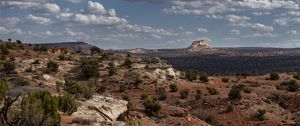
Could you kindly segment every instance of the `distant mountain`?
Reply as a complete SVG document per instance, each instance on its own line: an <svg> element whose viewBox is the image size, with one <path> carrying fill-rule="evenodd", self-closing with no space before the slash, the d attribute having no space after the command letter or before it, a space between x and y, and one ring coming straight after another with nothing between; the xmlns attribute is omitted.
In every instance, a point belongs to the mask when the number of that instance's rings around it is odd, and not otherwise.
<svg viewBox="0 0 300 126"><path fill-rule="evenodd" d="M40 45L53 48L68 48L73 52L75 52L80 51L84 53L88 53L90 52L90 48L94 47L92 46L94 45L91 45L85 42L61 42L57 43L47 43L37 44Z"/></svg>

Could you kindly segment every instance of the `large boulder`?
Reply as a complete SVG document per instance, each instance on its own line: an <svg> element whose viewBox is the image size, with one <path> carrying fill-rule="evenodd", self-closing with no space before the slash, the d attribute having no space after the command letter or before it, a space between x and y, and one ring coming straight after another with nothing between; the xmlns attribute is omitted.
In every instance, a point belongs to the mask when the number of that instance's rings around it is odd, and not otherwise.
<svg viewBox="0 0 300 126"><path fill-rule="evenodd" d="M84 120L97 124L113 124L119 116L123 113L127 111L127 106L128 102L123 100L117 100L111 97L99 96L94 95L90 100L81 103L81 104L78 108L77 112L73 113L71 116L73 120L73 122L77 122L75 120L81 119L79 120Z"/></svg>

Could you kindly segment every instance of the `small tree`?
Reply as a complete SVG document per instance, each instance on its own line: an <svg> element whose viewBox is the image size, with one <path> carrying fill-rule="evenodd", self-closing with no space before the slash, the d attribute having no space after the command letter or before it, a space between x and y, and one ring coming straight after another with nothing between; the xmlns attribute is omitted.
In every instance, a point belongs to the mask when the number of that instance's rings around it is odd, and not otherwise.
<svg viewBox="0 0 300 126"><path fill-rule="evenodd" d="M164 87L159 87L158 89L157 96L158 94L158 99L161 100L165 100L167 97L167 93Z"/></svg>
<svg viewBox="0 0 300 126"><path fill-rule="evenodd" d="M185 74L185 78L190 81L193 81L198 79L198 72L196 71L186 71Z"/></svg>
<svg viewBox="0 0 300 126"><path fill-rule="evenodd" d="M87 79L94 77L99 77L100 75L98 71L99 69L99 62L97 60L83 59L81 65L81 72L83 77Z"/></svg>
<svg viewBox="0 0 300 126"><path fill-rule="evenodd" d="M0 79L0 105L3 99L4 99L7 94L9 89L7 80L3 79Z"/></svg>
<svg viewBox="0 0 300 126"><path fill-rule="evenodd" d="M278 73L271 73L270 76L270 78L268 79L273 80L279 80L279 78L280 78Z"/></svg>
<svg viewBox="0 0 300 126"><path fill-rule="evenodd" d="M267 119L266 115L265 115L267 111L264 109L258 109L256 115L257 119L261 121L263 121Z"/></svg>
<svg viewBox="0 0 300 126"><path fill-rule="evenodd" d="M181 100L182 99L187 99L189 94L189 90L188 89L184 89L179 92Z"/></svg>
<svg viewBox="0 0 300 126"><path fill-rule="evenodd" d="M157 115L161 108L161 106L159 102L159 101L153 99L153 100L146 99L148 100L144 100L143 103L145 110L145 111L148 115L153 116Z"/></svg>
<svg viewBox="0 0 300 126"><path fill-rule="evenodd" d="M54 73L58 72L59 65L57 65L59 64L53 61L49 61L47 64L47 71L50 72L54 72Z"/></svg>
<svg viewBox="0 0 300 126"><path fill-rule="evenodd" d="M170 87L171 92L177 92L178 88L177 90L177 85L175 84L171 84Z"/></svg>
<svg viewBox="0 0 300 126"><path fill-rule="evenodd" d="M3 70L8 73L12 73L15 69L16 68L15 64L11 61L7 61L3 63L4 70L3 68Z"/></svg>
<svg viewBox="0 0 300 126"><path fill-rule="evenodd" d="M196 90L195 99L198 100L200 99L202 94L201 90Z"/></svg>
<svg viewBox="0 0 300 126"><path fill-rule="evenodd" d="M126 58L124 64L122 64L126 67L130 68L131 67L132 61L131 62L130 58Z"/></svg>
<svg viewBox="0 0 300 126"><path fill-rule="evenodd" d="M73 114L72 113L77 111L77 107L76 103L75 98L74 96L68 93L64 94L64 95L59 97L59 110L69 115Z"/></svg>
<svg viewBox="0 0 300 126"><path fill-rule="evenodd" d="M22 113L21 111L22 116L20 116L24 119L23 121L24 125L29 126L45 125L58 126L60 125L60 116L58 112L58 101L57 97L53 97L49 92L43 91L38 92L30 93L28 96L24 97L23 98L21 103Z"/></svg>
<svg viewBox="0 0 300 126"><path fill-rule="evenodd" d="M108 67L109 71L109 76L112 76L116 74L117 70L115 64L111 62L110 64L109 62L109 69Z"/></svg>
<svg viewBox="0 0 300 126"><path fill-rule="evenodd" d="M242 98L240 90L238 88L232 87L228 95L228 98L232 100L240 100Z"/></svg>

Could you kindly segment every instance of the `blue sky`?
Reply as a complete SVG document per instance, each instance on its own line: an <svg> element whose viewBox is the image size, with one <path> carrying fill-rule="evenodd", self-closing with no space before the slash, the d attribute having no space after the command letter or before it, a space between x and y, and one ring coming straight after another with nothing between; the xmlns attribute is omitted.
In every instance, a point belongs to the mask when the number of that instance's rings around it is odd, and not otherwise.
<svg viewBox="0 0 300 126"><path fill-rule="evenodd" d="M84 41L98 46L107 49L142 48L183 48L189 46L194 40L205 39L209 40L211 46L216 47L282 47L286 48L293 47L300 47L300 0L89 0L0 0L0 38L4 40L8 38L19 39L25 42L35 43L80 41Z"/></svg>

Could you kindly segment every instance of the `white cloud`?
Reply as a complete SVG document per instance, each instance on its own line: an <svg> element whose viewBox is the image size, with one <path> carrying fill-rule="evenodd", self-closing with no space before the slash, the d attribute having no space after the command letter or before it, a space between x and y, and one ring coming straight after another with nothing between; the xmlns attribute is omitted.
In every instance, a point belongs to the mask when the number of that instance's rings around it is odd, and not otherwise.
<svg viewBox="0 0 300 126"><path fill-rule="evenodd" d="M66 1L74 3L80 3L82 1L80 0L64 0Z"/></svg>
<svg viewBox="0 0 300 126"><path fill-rule="evenodd" d="M4 35L9 34L23 34L22 30L20 29L9 29L5 27L0 26L0 34Z"/></svg>
<svg viewBox="0 0 300 126"><path fill-rule="evenodd" d="M254 33L254 34L241 36L244 38L274 38L280 36L278 34L268 33Z"/></svg>
<svg viewBox="0 0 300 126"><path fill-rule="evenodd" d="M231 34L236 35L240 35L240 30L236 29L232 29L230 32Z"/></svg>
<svg viewBox="0 0 300 126"><path fill-rule="evenodd" d="M208 31L208 29L204 28L198 28L197 31L199 32L203 32L207 33Z"/></svg>
<svg viewBox="0 0 300 126"><path fill-rule="evenodd" d="M284 26L294 24L298 25L299 23L300 25L300 18L291 18L283 17L285 18L280 18L273 20L273 23L279 25Z"/></svg>
<svg viewBox="0 0 300 126"><path fill-rule="evenodd" d="M240 1L234 0L197 0L170 0L170 2L174 5L170 8L166 9L164 9L164 12L174 14L188 14L203 15L219 13L233 12L237 11L254 10L260 9L261 10L283 9L295 9L293 10L299 9L299 5L295 2L291 0L238 0Z"/></svg>
<svg viewBox="0 0 300 126"><path fill-rule="evenodd" d="M286 34L295 35L299 34L297 32L297 30L290 30L286 32Z"/></svg>
<svg viewBox="0 0 300 126"><path fill-rule="evenodd" d="M6 25L7 26L11 26L19 24L21 22L20 18L16 17L9 17L5 18L0 18L0 24Z"/></svg>
<svg viewBox="0 0 300 126"><path fill-rule="evenodd" d="M14 9L13 8L23 9L26 9L39 6L40 4L41 3L31 2L17 1L13 1L13 0L11 1L0 1L0 7L5 7Z"/></svg>
<svg viewBox="0 0 300 126"><path fill-rule="evenodd" d="M25 23L33 24L37 24L48 25L52 23L52 22L49 18L39 17L32 15L28 15L25 19Z"/></svg>
<svg viewBox="0 0 300 126"><path fill-rule="evenodd" d="M98 2L88 1L87 6L87 11L91 13L104 14L106 13L106 11L104 7L101 3Z"/></svg>
<svg viewBox="0 0 300 126"><path fill-rule="evenodd" d="M58 13L60 10L60 8L57 4L53 3L44 3L46 4L42 4L34 9L35 12L49 14Z"/></svg>
<svg viewBox="0 0 300 126"><path fill-rule="evenodd" d="M116 17L117 15L115 9L109 9L108 14L108 15L112 17Z"/></svg>
<svg viewBox="0 0 300 126"><path fill-rule="evenodd" d="M253 12L252 14L256 16L261 16L268 15L272 14L269 12Z"/></svg>

